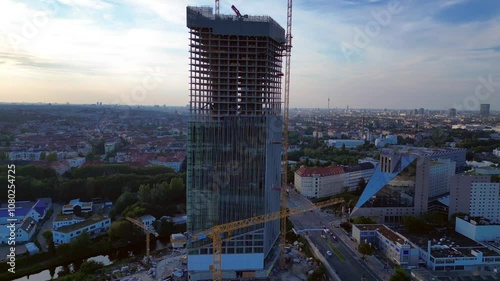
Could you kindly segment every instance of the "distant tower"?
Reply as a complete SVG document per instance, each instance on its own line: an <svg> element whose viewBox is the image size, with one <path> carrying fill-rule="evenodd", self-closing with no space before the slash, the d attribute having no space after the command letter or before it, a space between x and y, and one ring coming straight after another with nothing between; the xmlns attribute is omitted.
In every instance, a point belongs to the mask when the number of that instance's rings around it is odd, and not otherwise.
<svg viewBox="0 0 500 281"><path fill-rule="evenodd" d="M455 108L451 108L450 107L448 116L451 118L455 118L456 116L456 110Z"/></svg>
<svg viewBox="0 0 500 281"><path fill-rule="evenodd" d="M488 117L490 114L490 104L481 104L480 107L480 115L483 117Z"/></svg>
<svg viewBox="0 0 500 281"><path fill-rule="evenodd" d="M328 112L330 112L330 97L328 97Z"/></svg>

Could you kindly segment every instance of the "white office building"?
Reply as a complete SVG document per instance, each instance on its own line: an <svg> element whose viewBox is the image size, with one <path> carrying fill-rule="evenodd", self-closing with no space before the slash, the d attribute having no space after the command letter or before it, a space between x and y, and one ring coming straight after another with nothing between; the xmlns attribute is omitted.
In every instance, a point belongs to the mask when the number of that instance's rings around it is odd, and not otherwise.
<svg viewBox="0 0 500 281"><path fill-rule="evenodd" d="M53 231L53 242L56 244L62 244L69 243L80 235L85 231L92 237L100 236L106 233L110 226L111 222L111 218L104 218L95 216L97 217L92 217L82 222L66 226L61 227Z"/></svg>
<svg viewBox="0 0 500 281"><path fill-rule="evenodd" d="M295 177L294 181L296 190L303 195L310 198L321 198L331 196L343 192L345 185L345 174L343 169L341 166L319 167L310 168L302 166L295 173Z"/></svg>
<svg viewBox="0 0 500 281"><path fill-rule="evenodd" d="M450 189L450 180L451 176L455 175L456 166L455 162L449 159L438 159L430 161L429 176L429 192L428 197L431 198L449 193Z"/></svg>

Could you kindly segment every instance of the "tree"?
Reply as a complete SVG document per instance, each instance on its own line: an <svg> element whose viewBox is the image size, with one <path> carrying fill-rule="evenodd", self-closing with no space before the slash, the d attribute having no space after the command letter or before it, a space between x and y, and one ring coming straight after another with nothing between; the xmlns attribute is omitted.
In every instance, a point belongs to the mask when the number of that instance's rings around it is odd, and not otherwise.
<svg viewBox="0 0 500 281"><path fill-rule="evenodd" d="M353 220L353 224L375 224L376 222L372 220L372 219L368 217L363 217L364 216L360 217L355 217Z"/></svg>
<svg viewBox="0 0 500 281"><path fill-rule="evenodd" d="M45 239L48 246L48 252L52 255L56 254L55 253L55 246L53 240L53 234L51 230L47 230L42 234Z"/></svg>
<svg viewBox="0 0 500 281"><path fill-rule="evenodd" d="M391 276L390 281L409 281L411 280L409 276L407 275L405 271L402 267L398 266L399 267L396 267L394 274Z"/></svg>
<svg viewBox="0 0 500 281"><path fill-rule="evenodd" d="M362 194L367 184L365 180L362 178L361 177L357 184L355 194L359 196Z"/></svg>
<svg viewBox="0 0 500 281"><path fill-rule="evenodd" d="M104 266L105 265L101 262L97 262L92 260L88 260L83 262L80 267L80 272L84 273L85 274L94 274L101 270Z"/></svg>
<svg viewBox="0 0 500 281"><path fill-rule="evenodd" d="M54 162L58 160L58 158L57 153L53 152L49 153L46 157L46 161L50 162Z"/></svg>
<svg viewBox="0 0 500 281"><path fill-rule="evenodd" d="M372 255L374 250L373 250L372 246L369 243L363 242L358 245L358 251L363 255L362 258L364 260L366 255L370 256Z"/></svg>
<svg viewBox="0 0 500 281"><path fill-rule="evenodd" d="M112 241L124 240L127 238L130 231L131 226L127 221L123 220L121 220L113 222L108 230L108 234Z"/></svg>
<svg viewBox="0 0 500 281"><path fill-rule="evenodd" d="M94 161L96 157L95 158L95 154L91 151L90 152L89 151L85 157L86 161Z"/></svg>
<svg viewBox="0 0 500 281"><path fill-rule="evenodd" d="M44 151L40 153L40 160L42 161L46 160L46 156L47 156L45 151Z"/></svg>
<svg viewBox="0 0 500 281"><path fill-rule="evenodd" d="M127 191L126 191L120 195L117 200L115 204L115 210L116 214L119 214L125 209L129 206L132 205L138 201L137 195L134 193Z"/></svg>
<svg viewBox="0 0 500 281"><path fill-rule="evenodd" d="M79 217L83 216L82 215L82 209L79 205L75 205L73 208L73 211L74 215L78 216Z"/></svg>
<svg viewBox="0 0 500 281"><path fill-rule="evenodd" d="M406 230L411 233L415 234L424 233L428 231L429 230L429 226L427 224L425 220L419 217L409 216L407 216L403 218L403 224Z"/></svg>
<svg viewBox="0 0 500 281"><path fill-rule="evenodd" d="M174 227L174 223L164 218L164 219L161 220L158 230L158 233L160 237L168 237L173 233Z"/></svg>
<svg viewBox="0 0 500 281"><path fill-rule="evenodd" d="M82 257L85 256L89 249L90 241L90 236L87 231L84 231L70 243L71 247L71 250L73 254L74 255Z"/></svg>
<svg viewBox="0 0 500 281"><path fill-rule="evenodd" d="M141 202L136 202L136 203L127 207L122 213L123 217L124 216L135 218L139 217L148 213L148 211L145 204Z"/></svg>

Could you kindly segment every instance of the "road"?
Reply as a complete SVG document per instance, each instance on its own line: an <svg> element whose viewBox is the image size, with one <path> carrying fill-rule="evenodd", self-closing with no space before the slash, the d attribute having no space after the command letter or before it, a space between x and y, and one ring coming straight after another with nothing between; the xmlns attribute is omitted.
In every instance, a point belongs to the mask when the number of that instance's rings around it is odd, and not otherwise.
<svg viewBox="0 0 500 281"><path fill-rule="evenodd" d="M296 231L309 229L308 233L309 237L323 256L327 259L329 263L336 271L342 281L358 281L363 279L367 281L377 281L388 280L388 277L380 272L375 273L370 267L377 267L376 263L361 261L359 253L355 249L356 243L352 242L348 236L339 228L334 228L331 226L340 224L340 219L334 215L318 211L308 212L290 217ZM289 208L296 208L305 204L311 204L310 201L293 191L291 191L289 199ZM327 235L325 239L321 237L322 231L316 229L323 229L326 225L337 239L335 242L331 235ZM328 244L327 241L331 242L345 259L345 262L339 258ZM332 257L326 254L327 251L333 252Z"/></svg>
<svg viewBox="0 0 500 281"><path fill-rule="evenodd" d="M51 217L45 221L40 230L38 233L36 238L42 247L41 251L45 252L48 251L48 246L44 237L43 238L43 233L48 230L52 230L53 226L53 222L54 218L58 215L62 208L62 205L53 203L52 207L53 209L53 213Z"/></svg>

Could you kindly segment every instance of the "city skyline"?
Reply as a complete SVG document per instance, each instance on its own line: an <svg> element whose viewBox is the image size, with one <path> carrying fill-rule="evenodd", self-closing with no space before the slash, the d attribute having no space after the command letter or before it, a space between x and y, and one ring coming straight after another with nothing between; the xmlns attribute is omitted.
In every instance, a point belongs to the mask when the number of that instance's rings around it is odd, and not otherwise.
<svg viewBox="0 0 500 281"><path fill-rule="evenodd" d="M294 1L293 39L290 107L309 108L324 108L330 97L330 108L409 108L444 109L460 106L468 110L481 103L491 104L491 111L499 110L500 98L493 93L500 91L500 75L496 66L500 64L500 29L499 25L500 3L493 1L399 1L335 1ZM7 102L110 103L133 105L165 104L183 106L188 103L188 41L185 23L185 5L213 5L213 1L173 1L169 3L130 0L122 2L91 0L53 0L44 5L31 1L4 1L0 10L0 84L0 102ZM221 14L233 14L230 7L233 3L244 14L259 15L268 14L283 26L286 21L286 1L236 1L221 1Z"/></svg>

